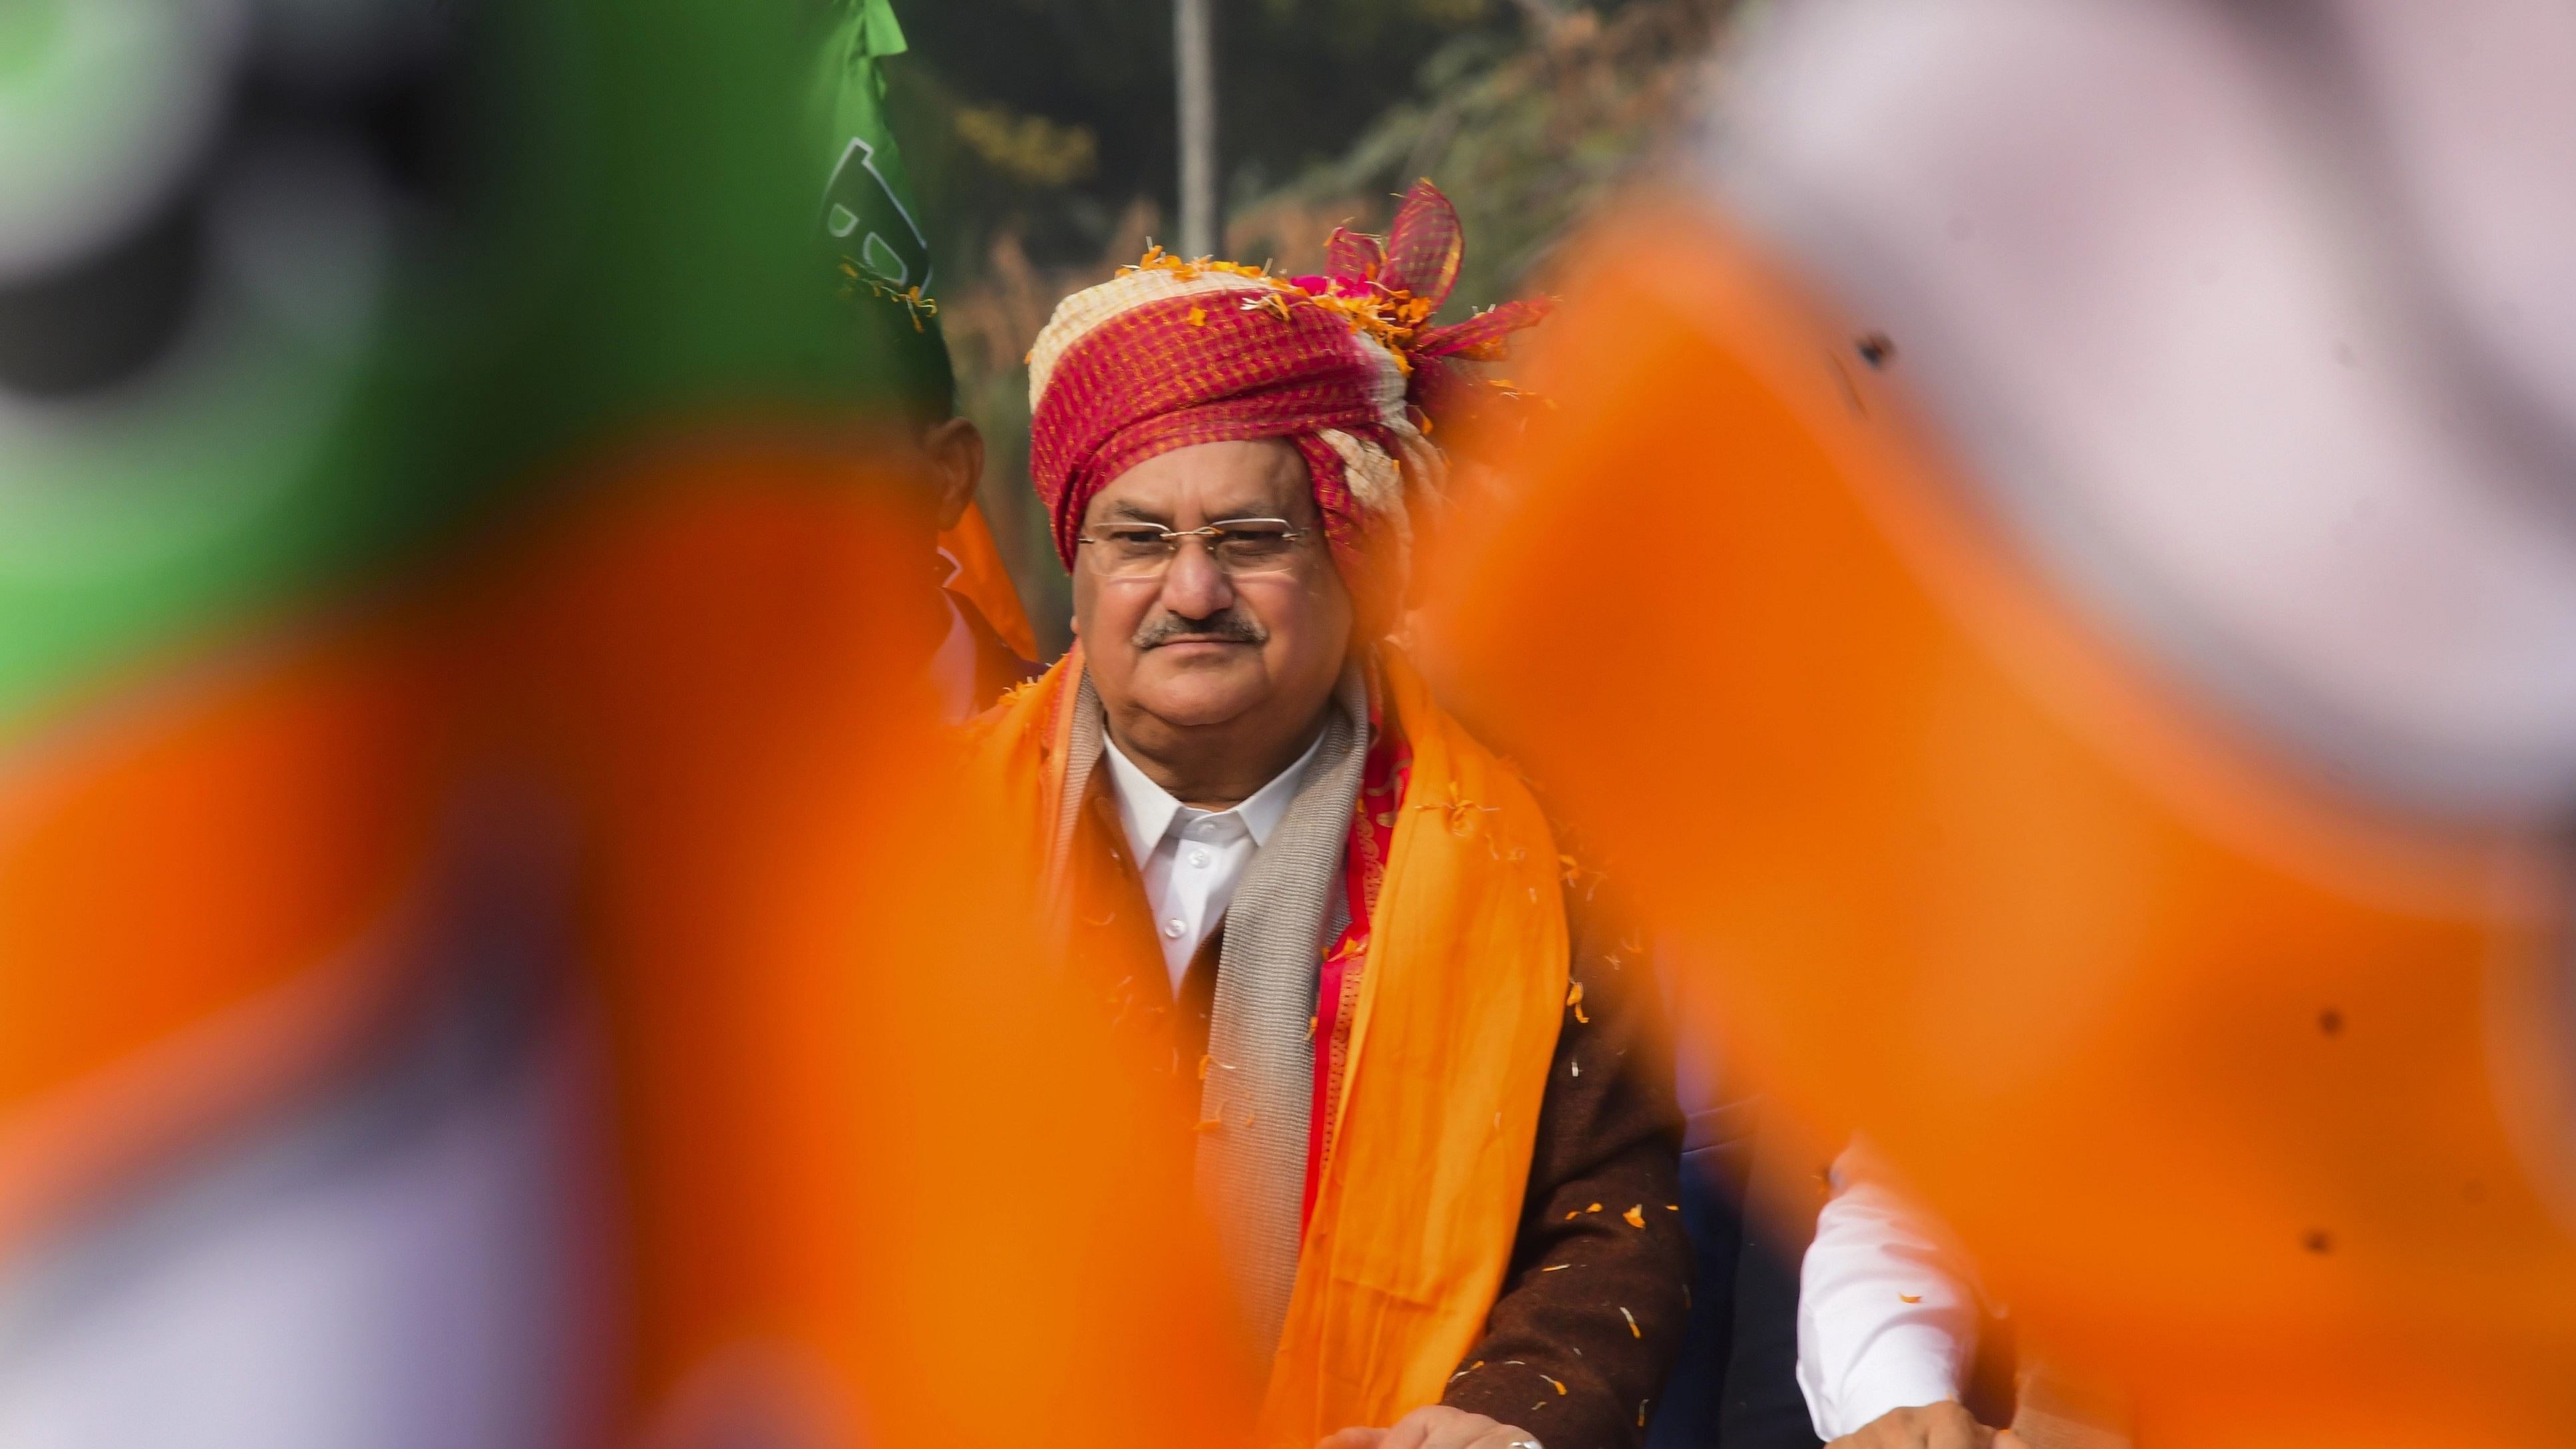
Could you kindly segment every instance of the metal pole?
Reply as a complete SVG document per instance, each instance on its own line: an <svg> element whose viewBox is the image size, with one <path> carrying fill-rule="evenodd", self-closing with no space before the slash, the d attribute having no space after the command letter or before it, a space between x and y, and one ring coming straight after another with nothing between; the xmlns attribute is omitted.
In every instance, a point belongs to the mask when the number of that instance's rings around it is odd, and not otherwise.
<svg viewBox="0 0 2576 1449"><path fill-rule="evenodd" d="M1216 0L1175 0L1175 33L1180 151L1180 206L1179 251L1190 257L1214 254L1219 248L1217 137L1217 84L1213 7Z"/></svg>

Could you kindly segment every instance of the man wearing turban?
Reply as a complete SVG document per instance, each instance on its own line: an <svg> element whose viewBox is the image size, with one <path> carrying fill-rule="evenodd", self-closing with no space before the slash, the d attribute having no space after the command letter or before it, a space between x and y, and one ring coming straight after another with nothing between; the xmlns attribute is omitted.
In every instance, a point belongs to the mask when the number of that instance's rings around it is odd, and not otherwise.
<svg viewBox="0 0 2576 1449"><path fill-rule="evenodd" d="M1436 525L1446 468L1434 428L1506 387L1466 373L1543 312L1519 303L1435 328L1464 251L1454 209L1427 181L1409 195L1385 240L1335 233L1328 276L1297 278L1160 254L1062 303L1032 351L1033 475L1074 583L1076 648L974 726L976 758L1035 841L1031 860L1075 971L1098 971L1113 1020L1196 1111L1176 1111L1248 1327L1270 1360L1260 1443L1342 1449L1592 1449L1641 1442L1687 1309L1688 1247L1675 1203L1679 1127L1645 943L1601 918L1602 880L1564 851L1524 780L1445 713L1396 642L1415 539Z"/></svg>

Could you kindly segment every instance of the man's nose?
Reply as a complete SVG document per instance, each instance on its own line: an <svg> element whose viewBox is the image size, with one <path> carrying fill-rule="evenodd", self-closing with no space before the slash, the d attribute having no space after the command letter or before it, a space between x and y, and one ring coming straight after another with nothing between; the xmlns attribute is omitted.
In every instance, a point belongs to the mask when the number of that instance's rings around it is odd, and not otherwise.
<svg viewBox="0 0 2576 1449"><path fill-rule="evenodd" d="M1203 539L1182 540L1165 573L1160 601L1165 609L1184 618L1201 619L1212 617L1230 607L1235 597L1230 576L1218 565Z"/></svg>

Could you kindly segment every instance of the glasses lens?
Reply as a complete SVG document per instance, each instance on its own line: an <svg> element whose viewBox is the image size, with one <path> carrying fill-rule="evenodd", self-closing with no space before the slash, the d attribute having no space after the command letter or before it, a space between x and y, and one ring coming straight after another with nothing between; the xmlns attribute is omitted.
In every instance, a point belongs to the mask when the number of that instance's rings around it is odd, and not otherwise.
<svg viewBox="0 0 2576 1449"><path fill-rule="evenodd" d="M1296 538L1295 530L1285 523L1274 521L1241 521L1215 525L1215 550L1224 567L1234 572L1262 572L1286 568L1293 558Z"/></svg>
<svg viewBox="0 0 2576 1449"><path fill-rule="evenodd" d="M1160 528L1150 525L1109 525L1096 530L1093 536L1095 553L1103 570L1109 574L1127 576L1158 572L1167 565L1174 549Z"/></svg>

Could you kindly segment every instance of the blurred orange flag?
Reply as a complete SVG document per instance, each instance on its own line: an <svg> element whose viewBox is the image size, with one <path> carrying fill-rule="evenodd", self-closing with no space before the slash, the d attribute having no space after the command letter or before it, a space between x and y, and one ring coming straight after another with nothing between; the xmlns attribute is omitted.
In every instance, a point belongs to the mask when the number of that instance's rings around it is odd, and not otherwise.
<svg viewBox="0 0 2576 1449"><path fill-rule="evenodd" d="M2568 863L2548 841L2452 834L2339 799L2229 731L2058 598L1976 514L1856 321L1833 317L1699 206L1645 202L1564 254L1587 259L1534 383L1561 404L1519 451L1508 516L1458 559L1441 620L1464 699L1652 896L1713 988L1704 1020L1806 1122L1823 1161L1857 1125L1961 1233L2031 1349L2128 1394L2141 1444L2534 1445L2576 1441L2576 1257L2565 1189Z"/></svg>
<svg viewBox="0 0 2576 1449"><path fill-rule="evenodd" d="M537 549L533 592L506 590L516 657L507 665L521 741L562 766L596 831L586 920L616 1078L623 1233L632 1265L634 1420L617 1442L703 1443L766 1427L821 1445L1225 1444L1249 1427L1253 1383L1190 1191L1187 1152L1100 1039L1066 1025L1098 1019L1036 945L1034 884L996 871L993 827L962 795L922 668L939 621L920 617L918 547L867 502L887 490L811 486L828 461L782 452L683 449L639 462L614 493L639 500Z"/></svg>
<svg viewBox="0 0 2576 1449"><path fill-rule="evenodd" d="M283 1115L355 1094L446 1005L466 997L552 1036L568 1017L596 1160L548 1164L587 1179L572 1257L596 1256L607 1271L535 1263L532 1281L606 1279L561 1357L608 1380L540 1384L536 1416L601 1444L1221 1446L1248 1434L1258 1385L1189 1187L1188 1145L1088 1025L1103 1018L1037 945L1031 883L998 868L995 827L960 790L925 670L947 616L924 577L929 535L881 503L909 480L850 480L840 450L754 435L646 446L603 466L549 516L335 611L238 645L183 675L93 700L7 759L0 862L0 1256L102 1214L129 1188ZM483 959L441 930L494 904L458 897L461 836L520 868L499 904L572 927L561 957ZM510 1245L458 1240L460 1275ZM411 1304L386 1302L385 1342L403 1344Z"/></svg>

